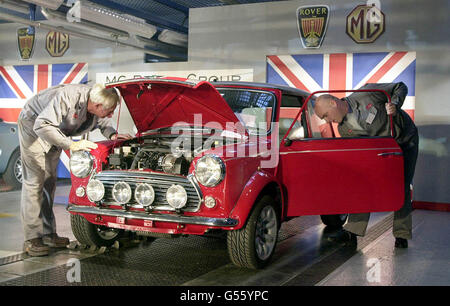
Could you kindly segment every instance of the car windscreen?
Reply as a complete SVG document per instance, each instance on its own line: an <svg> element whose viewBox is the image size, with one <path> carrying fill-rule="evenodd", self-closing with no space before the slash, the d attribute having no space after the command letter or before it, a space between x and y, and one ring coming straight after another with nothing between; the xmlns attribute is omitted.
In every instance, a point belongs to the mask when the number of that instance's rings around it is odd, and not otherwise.
<svg viewBox="0 0 450 306"><path fill-rule="evenodd" d="M243 124L250 134L263 135L267 134L270 128L272 119L273 109L276 99L275 95L271 92L247 89L227 88L219 88L217 89L227 103L240 121Z"/></svg>

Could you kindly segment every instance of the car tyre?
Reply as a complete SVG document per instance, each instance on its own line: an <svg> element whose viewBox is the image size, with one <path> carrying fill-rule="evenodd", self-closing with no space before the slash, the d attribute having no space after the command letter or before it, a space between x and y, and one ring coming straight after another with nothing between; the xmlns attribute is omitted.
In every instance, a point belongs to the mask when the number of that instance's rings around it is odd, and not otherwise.
<svg viewBox="0 0 450 306"><path fill-rule="evenodd" d="M345 223L348 217L348 214L337 214L335 215L322 215L320 216L323 223L330 228L341 228Z"/></svg>
<svg viewBox="0 0 450 306"><path fill-rule="evenodd" d="M100 247L104 246L108 247L113 245L115 241L119 239L122 232L121 230L107 228L105 227L90 223L84 217L80 215L71 215L71 223L72 231L76 239L82 244Z"/></svg>
<svg viewBox="0 0 450 306"><path fill-rule="evenodd" d="M228 253L232 262L237 266L258 269L265 267L271 259L274 253L278 237L279 223L279 216L273 198L269 196L263 196L256 204L247 221L244 227L238 230L229 231L227 234L227 243Z"/></svg>
<svg viewBox="0 0 450 306"><path fill-rule="evenodd" d="M14 189L20 189L22 186L22 164L19 150L15 150L11 156L6 169L3 175L3 178L6 184L10 186Z"/></svg>

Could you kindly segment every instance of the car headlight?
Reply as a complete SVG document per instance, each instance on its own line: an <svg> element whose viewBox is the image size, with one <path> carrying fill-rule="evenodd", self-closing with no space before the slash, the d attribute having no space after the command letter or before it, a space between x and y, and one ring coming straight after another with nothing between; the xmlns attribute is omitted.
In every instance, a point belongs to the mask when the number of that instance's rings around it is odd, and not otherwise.
<svg viewBox="0 0 450 306"><path fill-rule="evenodd" d="M166 154L168 155L164 156L161 162L161 167L162 167L164 172L167 173L173 173L173 170L177 159L174 155L170 154Z"/></svg>
<svg viewBox="0 0 450 306"><path fill-rule="evenodd" d="M91 172L93 168L93 164L94 162L93 158L91 154L85 151L76 151L71 154L69 163L70 167L70 170L73 175L80 178L84 178L88 176Z"/></svg>
<svg viewBox="0 0 450 306"><path fill-rule="evenodd" d="M225 175L225 165L222 160L218 157L214 155L205 155L198 160L195 169L195 176L198 182L205 186L210 187L216 186L218 184L222 181Z"/></svg>
<svg viewBox="0 0 450 306"><path fill-rule="evenodd" d="M119 182L114 185L114 186L112 190L112 193L114 200L120 204L124 204L130 201L132 194L132 193L130 185L124 182Z"/></svg>
<svg viewBox="0 0 450 306"><path fill-rule="evenodd" d="M166 193L166 199L169 205L176 209L179 209L183 207L187 202L187 193L185 189L181 186L179 185L171 185L173 186L169 187Z"/></svg>
<svg viewBox="0 0 450 306"><path fill-rule="evenodd" d="M135 190L135 198L136 202L143 206L148 206L152 204L155 198L155 193L153 187L150 185L145 183L141 183L139 184L138 184Z"/></svg>
<svg viewBox="0 0 450 306"><path fill-rule="evenodd" d="M102 182L96 179L91 179L93 180L90 180L86 187L86 193L88 197L88 198L91 202L95 202L99 201L103 198L105 191L105 190L104 186Z"/></svg>

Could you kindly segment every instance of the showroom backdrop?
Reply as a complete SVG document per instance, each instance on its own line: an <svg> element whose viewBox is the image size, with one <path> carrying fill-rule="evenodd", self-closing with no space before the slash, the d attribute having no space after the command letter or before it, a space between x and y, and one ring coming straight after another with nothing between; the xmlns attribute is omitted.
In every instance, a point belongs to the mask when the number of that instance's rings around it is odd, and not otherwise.
<svg viewBox="0 0 450 306"><path fill-rule="evenodd" d="M414 183L414 199L417 205L445 204L438 207L449 207L450 201L449 179L450 167L450 103L447 99L450 95L450 24L448 16L450 2L445 0L429 2L421 0L383 0L379 2L384 16L384 28L373 42L358 43L346 30L347 18L359 5L365 5L366 1L285 1L191 9L189 15L188 62L144 63L144 56L140 51L70 36L67 50L60 57L54 57L44 48L48 30L37 29L33 54L28 61L21 61L17 45L17 29L24 25L10 23L0 24L0 66L7 67L21 65L47 65L87 63L87 82L94 82L100 76L110 73L143 73L157 76L159 71L169 72L186 71L199 77L208 78L215 75L215 71L233 71L228 75L234 75L236 70L243 70L242 79L265 82L270 72L267 63L268 56L289 56L335 54L391 53L400 52L414 54L415 81L414 98L414 118L420 132L420 151ZM296 12L299 7L319 4L329 7L328 25L320 46L315 48L305 48L299 34ZM122 109L121 132L129 132L134 128L128 113ZM4 100L0 100L0 109L12 107ZM89 136L93 139L101 138L100 133L93 133ZM18 108L24 102L16 101L14 105Z"/></svg>

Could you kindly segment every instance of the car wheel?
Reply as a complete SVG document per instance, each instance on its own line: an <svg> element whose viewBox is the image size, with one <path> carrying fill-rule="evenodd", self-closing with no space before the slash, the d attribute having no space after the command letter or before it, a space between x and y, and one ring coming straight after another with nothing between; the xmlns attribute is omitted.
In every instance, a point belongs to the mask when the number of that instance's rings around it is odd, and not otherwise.
<svg viewBox="0 0 450 306"><path fill-rule="evenodd" d="M13 189L20 189L22 185L23 176L22 175L22 164L20 156L20 152L21 151L18 150L14 151L9 160L7 168L3 175L3 178L6 184L13 187Z"/></svg>
<svg viewBox="0 0 450 306"><path fill-rule="evenodd" d="M279 226L279 218L274 204L274 200L269 196L264 196L259 200L249 217L245 226L239 230L229 231L227 235L227 243L228 253L233 263L238 266L256 269L262 268L268 264L274 253L275 247L277 242Z"/></svg>
<svg viewBox="0 0 450 306"><path fill-rule="evenodd" d="M348 214L337 214L335 215L321 215L321 219L323 223L327 226L331 228L339 228L343 226L346 221L348 217Z"/></svg>
<svg viewBox="0 0 450 306"><path fill-rule="evenodd" d="M71 215L71 223L72 231L75 237L81 244L90 245L90 246L94 245L99 247L104 246L109 246L113 245L115 241L119 238L122 231L117 229L113 229L102 226L98 226L87 221L83 216L77 215Z"/></svg>

